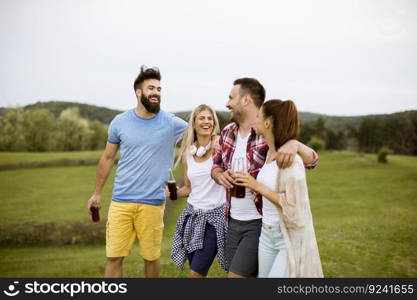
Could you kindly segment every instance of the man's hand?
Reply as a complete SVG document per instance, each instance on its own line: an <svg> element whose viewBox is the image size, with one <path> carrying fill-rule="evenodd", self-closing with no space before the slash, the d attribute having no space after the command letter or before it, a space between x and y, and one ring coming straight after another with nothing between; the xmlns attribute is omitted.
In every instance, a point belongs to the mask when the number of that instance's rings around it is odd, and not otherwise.
<svg viewBox="0 0 417 300"><path fill-rule="evenodd" d="M225 170L227 171L217 172L215 174L215 181L219 184L223 186L228 189L230 189L234 187L235 181L230 170Z"/></svg>
<svg viewBox="0 0 417 300"><path fill-rule="evenodd" d="M87 208L89 214L91 215L91 207L94 206L98 208L99 210L101 207L101 199L100 195L98 195L94 194L88 201Z"/></svg>
<svg viewBox="0 0 417 300"><path fill-rule="evenodd" d="M283 168L283 169L288 167L291 166L298 151L299 143L297 140L289 140L283 145L279 148L276 154L275 158L279 167L279 168Z"/></svg>

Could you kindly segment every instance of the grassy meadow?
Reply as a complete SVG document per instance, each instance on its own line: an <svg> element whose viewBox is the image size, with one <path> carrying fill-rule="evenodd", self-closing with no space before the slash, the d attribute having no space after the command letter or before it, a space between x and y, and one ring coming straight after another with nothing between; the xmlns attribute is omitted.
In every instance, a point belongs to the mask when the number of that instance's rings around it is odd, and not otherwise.
<svg viewBox="0 0 417 300"><path fill-rule="evenodd" d="M360 155L350 152L325 152L320 154L320 165L314 170L307 171L311 203L316 231L325 277L417 277L417 224L416 220L417 206L417 157L403 156L388 156L389 164L377 164L375 155ZM101 242L88 243L75 240L73 244L22 244L14 241L15 236L2 240L9 229L15 235L36 229L38 225L47 224L63 226L74 222L85 230L92 228L103 228L111 195L114 169L102 194L101 225L92 225L86 211L86 200L90 197L95 181L96 166L63 166L61 167L33 168L0 171L0 199L2 206L0 218L0 277L101 277L104 269L105 255L104 233ZM186 202L186 200L168 201L161 261L161 276L166 277L187 277L188 269L181 271L170 260L171 242L176 220ZM72 158L74 153L0 153L0 164L27 159L53 159ZM143 263L136 244L130 256L125 259L124 271L125 277L143 277ZM225 277L224 273L215 262L209 273L209 277ZM76 152L77 159L98 157L100 152ZM183 170L176 170L177 179Z"/></svg>
<svg viewBox="0 0 417 300"><path fill-rule="evenodd" d="M48 161L71 158L72 159L98 159L103 151L99 150L97 151L85 151L63 152L0 152L0 165L9 164L17 164L23 162L33 162Z"/></svg>

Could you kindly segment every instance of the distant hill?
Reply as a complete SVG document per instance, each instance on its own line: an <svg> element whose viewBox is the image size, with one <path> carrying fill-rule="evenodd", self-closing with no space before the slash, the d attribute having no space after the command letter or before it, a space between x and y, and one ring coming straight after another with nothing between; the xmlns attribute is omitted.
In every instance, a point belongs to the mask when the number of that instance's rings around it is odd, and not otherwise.
<svg viewBox="0 0 417 300"><path fill-rule="evenodd" d="M55 101L51 101L47 102L37 102L33 104L25 106L24 109L29 109L44 108L50 110L56 117L59 116L62 111L70 107L78 107L80 112L81 116L89 120L97 120L103 123L107 124L118 114L122 112L122 111L110 109L109 108L92 105L79 103L75 102Z"/></svg>
<svg viewBox="0 0 417 300"><path fill-rule="evenodd" d="M310 123L315 122L317 118L322 117L325 121L326 127L333 129L331 130L339 131L349 126L355 128L359 125L361 120L367 116L331 116L327 115L308 112L299 112L299 117L302 124ZM228 124L230 119L228 111L217 111L218 116L220 124ZM181 111L174 113L179 117L183 119L188 121L191 111ZM397 114L407 114L407 112L394 113ZM388 116L386 115L374 115L377 116Z"/></svg>
<svg viewBox="0 0 417 300"><path fill-rule="evenodd" d="M56 101L50 101L48 102L38 102L25 106L24 109L44 108L50 110L55 116L59 116L62 111L70 107L78 107L80 111L80 115L85 118L91 120L97 120L105 124L109 124L112 119L118 114L123 111L111 109L104 107L86 104L74 102ZM356 128L362 119L368 116L348 116L344 117L336 116L332 116L307 112L300 112L300 119L302 124L313 122L319 117L322 117L325 121L326 127L330 128L336 131L346 128L349 126ZM221 125L223 126L229 122L229 112L225 111L218 111L218 117ZM392 116L397 115L406 117L410 114L416 113L416 111L408 111L391 114L381 115L374 115L379 117ZM180 111L174 113L179 117L188 121L191 111ZM1 115L5 108L0 108L0 115Z"/></svg>

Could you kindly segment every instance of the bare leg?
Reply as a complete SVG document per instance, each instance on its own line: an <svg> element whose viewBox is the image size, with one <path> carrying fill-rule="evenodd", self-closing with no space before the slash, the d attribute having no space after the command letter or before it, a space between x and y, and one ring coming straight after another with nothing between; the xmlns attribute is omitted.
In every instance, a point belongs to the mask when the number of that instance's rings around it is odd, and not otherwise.
<svg viewBox="0 0 417 300"><path fill-rule="evenodd" d="M205 278L208 277L192 270L190 270L189 277L190 278Z"/></svg>
<svg viewBox="0 0 417 300"><path fill-rule="evenodd" d="M106 265L105 270L104 277L109 278L118 278L122 277L123 261L124 257L107 257Z"/></svg>
<svg viewBox="0 0 417 300"><path fill-rule="evenodd" d="M161 260L157 259L153 261L144 260L145 268L145 276L148 278L158 278L160 275L160 261Z"/></svg>
<svg viewBox="0 0 417 300"><path fill-rule="evenodd" d="M228 278L248 278L244 276L242 276L232 272L228 272Z"/></svg>

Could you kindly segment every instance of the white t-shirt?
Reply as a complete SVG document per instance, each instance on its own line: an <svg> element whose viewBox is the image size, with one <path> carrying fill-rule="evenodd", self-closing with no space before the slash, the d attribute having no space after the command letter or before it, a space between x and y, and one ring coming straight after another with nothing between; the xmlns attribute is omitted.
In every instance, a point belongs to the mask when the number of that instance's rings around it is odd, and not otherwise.
<svg viewBox="0 0 417 300"><path fill-rule="evenodd" d="M187 176L191 183L191 192L188 198L188 202L196 209L209 210L219 207L225 203L226 191L224 187L216 183L211 177L211 170L213 165L213 161L212 157L202 162L196 162L192 155L187 155Z"/></svg>
<svg viewBox="0 0 417 300"><path fill-rule="evenodd" d="M258 173L257 180L269 188L275 191L276 187L276 181L279 170L277 165L275 161L269 163L265 163ZM262 208L263 215L262 218L263 218L262 222L270 226L275 226L279 225L279 216L277 206L272 202L265 197L262 197L263 210Z"/></svg>
<svg viewBox="0 0 417 300"><path fill-rule="evenodd" d="M255 195L249 188L245 188L245 198L241 198L231 197L231 203L230 216L234 219L244 221L258 219L262 218L262 217L257 210L254 201ZM246 154L247 145L249 134L244 138L241 138L240 133L238 133L236 139L236 147L232 159L232 166L234 166L234 162L239 158L244 158L247 167L249 166L249 162L247 161ZM248 172L247 168L245 171Z"/></svg>

